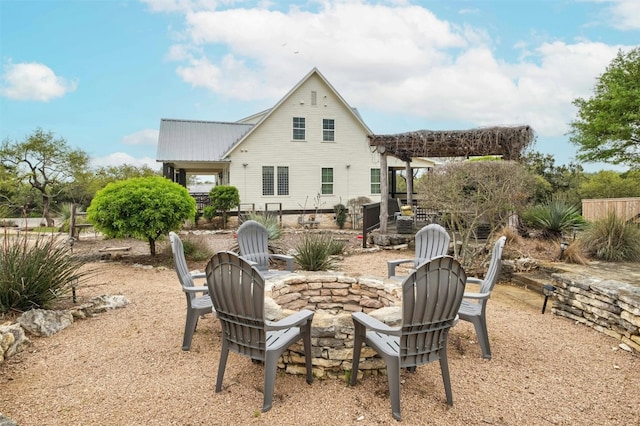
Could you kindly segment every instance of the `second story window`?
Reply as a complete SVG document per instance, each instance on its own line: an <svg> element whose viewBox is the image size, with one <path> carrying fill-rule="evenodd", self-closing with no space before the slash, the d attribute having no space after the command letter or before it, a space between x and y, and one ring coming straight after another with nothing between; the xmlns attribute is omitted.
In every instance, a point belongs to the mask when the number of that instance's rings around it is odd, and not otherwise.
<svg viewBox="0 0 640 426"><path fill-rule="evenodd" d="M293 117L293 140L305 140L306 136L306 127L305 118L301 117Z"/></svg>
<svg viewBox="0 0 640 426"><path fill-rule="evenodd" d="M323 141L335 141L335 120L331 119L323 119Z"/></svg>

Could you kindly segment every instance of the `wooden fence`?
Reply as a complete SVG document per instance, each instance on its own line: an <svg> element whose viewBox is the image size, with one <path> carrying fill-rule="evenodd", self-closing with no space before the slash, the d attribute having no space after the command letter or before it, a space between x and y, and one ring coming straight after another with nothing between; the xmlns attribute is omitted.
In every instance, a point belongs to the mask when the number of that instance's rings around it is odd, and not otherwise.
<svg viewBox="0 0 640 426"><path fill-rule="evenodd" d="M606 218L610 211L614 211L618 217L622 218L626 221L636 221L640 220L640 197L633 198L619 198L597 199L582 199L582 215L586 221L592 222L601 219Z"/></svg>

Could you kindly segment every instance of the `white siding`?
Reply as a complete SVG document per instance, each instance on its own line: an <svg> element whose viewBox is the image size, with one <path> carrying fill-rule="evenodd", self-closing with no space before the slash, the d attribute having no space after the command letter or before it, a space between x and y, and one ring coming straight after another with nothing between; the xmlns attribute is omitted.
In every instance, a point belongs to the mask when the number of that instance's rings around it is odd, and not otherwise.
<svg viewBox="0 0 640 426"><path fill-rule="evenodd" d="M263 210L265 203L281 202L284 209L301 209L306 203L306 210L313 210L315 197L321 192L321 169L325 167L334 168L334 195L321 195L321 208L330 209L339 202L346 204L349 199L364 195L379 202L379 194L370 194L370 169L379 167L378 155L371 152L366 130L332 89L325 84L321 78L314 74L275 109L265 122L261 123L231 155L230 184L239 188L242 203L255 203L257 209ZM277 196L270 196L262 196L262 165L274 166L277 174L277 166L289 166L289 196ZM296 141L292 139L292 117L304 117L306 122L306 141ZM322 119L335 119L335 142L322 142ZM311 91L317 92L317 105L311 106Z"/></svg>

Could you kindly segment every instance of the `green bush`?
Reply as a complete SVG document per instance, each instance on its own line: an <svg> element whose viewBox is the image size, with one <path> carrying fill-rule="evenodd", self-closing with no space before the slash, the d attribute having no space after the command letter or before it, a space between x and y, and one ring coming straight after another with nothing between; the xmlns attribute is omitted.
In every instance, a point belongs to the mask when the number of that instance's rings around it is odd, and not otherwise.
<svg viewBox="0 0 640 426"><path fill-rule="evenodd" d="M346 206L342 204L337 204L333 207L336 218L336 222L339 228L339 229L343 229L346 221L347 219L347 214L348 210Z"/></svg>
<svg viewBox="0 0 640 426"><path fill-rule="evenodd" d="M576 229L582 229L585 225L585 221L581 215L578 207L567 203L563 200L559 199L554 199L544 203L533 207L526 211L522 216L523 221L530 227L541 230L543 238L561 238L564 233L569 233Z"/></svg>
<svg viewBox="0 0 640 426"><path fill-rule="evenodd" d="M189 219L194 218L196 211L196 203L185 188L165 178L157 176L128 179L110 183L96 194L87 210L87 219L96 229L113 238L124 238L131 237L143 239L149 242L151 256L155 256L156 252L155 242L160 237L178 229Z"/></svg>
<svg viewBox="0 0 640 426"><path fill-rule="evenodd" d="M226 224L227 212L240 204L240 199L238 190L236 187L229 185L217 185L211 189L209 193L210 205L213 210L213 215L211 218L215 217L216 212L221 212L223 220L223 228L226 228ZM211 215L212 213L210 209L208 213L205 207L205 214Z"/></svg>
<svg viewBox="0 0 640 426"><path fill-rule="evenodd" d="M626 222L617 216L614 212L610 212L608 216L589 225L580 238L583 249L592 256L598 259L608 261L640 261L640 227L636 224Z"/></svg>
<svg viewBox="0 0 640 426"><path fill-rule="evenodd" d="M50 309L54 301L71 291L71 285L86 274L78 271L81 264L71 256L69 247L54 238L39 235L35 237L21 236L5 236L0 251L0 312L5 313L11 311L24 311L35 308Z"/></svg>
<svg viewBox="0 0 640 426"><path fill-rule="evenodd" d="M297 263L303 270L312 271L319 271L332 269L335 267L331 258L333 247L333 237L329 234L314 234L308 233L303 236L301 241L296 245L295 250L294 258Z"/></svg>

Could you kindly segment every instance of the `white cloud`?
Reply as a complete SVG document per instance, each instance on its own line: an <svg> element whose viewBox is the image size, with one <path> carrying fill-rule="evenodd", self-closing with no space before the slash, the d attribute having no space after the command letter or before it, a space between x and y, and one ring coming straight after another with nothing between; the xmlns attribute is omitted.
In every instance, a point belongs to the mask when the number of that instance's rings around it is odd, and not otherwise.
<svg viewBox="0 0 640 426"><path fill-rule="evenodd" d="M572 44L561 42L512 46L522 52L521 58L510 61L499 59L499 40L493 40L485 29L463 24L458 25L438 18L426 8L401 2L369 4L363 1L323 1L319 10L308 11L296 6L284 12L280 10L228 8L221 10L191 7L183 10L186 22L184 41L192 41L174 48L169 56L183 61L176 70L180 76L195 87L203 87L231 99L276 101L313 67L317 66L341 94L355 107L416 117L426 121L467 122L475 125L530 124L540 136L563 136L575 114L572 102L576 97L589 97L597 79L622 46L612 46L583 40ZM621 9L626 1L619 1L614 4Z"/></svg>
<svg viewBox="0 0 640 426"><path fill-rule="evenodd" d="M126 164L138 167L145 165L155 170L160 168L160 163L156 162L154 158L148 157L136 158L127 153L117 152L101 157L95 157L91 159L91 165L94 167L99 167L118 166Z"/></svg>
<svg viewBox="0 0 640 426"><path fill-rule="evenodd" d="M127 135L122 138L122 143L129 145L156 145L158 140L159 132L157 129L145 129L132 134Z"/></svg>
<svg viewBox="0 0 640 426"><path fill-rule="evenodd" d="M47 66L39 63L17 63L19 64L7 63L5 67L0 88L0 94L10 99L19 100L31 100L47 102L55 98L64 96L66 93L75 91L77 83L58 76Z"/></svg>
<svg viewBox="0 0 640 426"><path fill-rule="evenodd" d="M623 30L640 30L640 14L639 5L637 0L611 0L610 10L612 15L612 25L616 28Z"/></svg>

